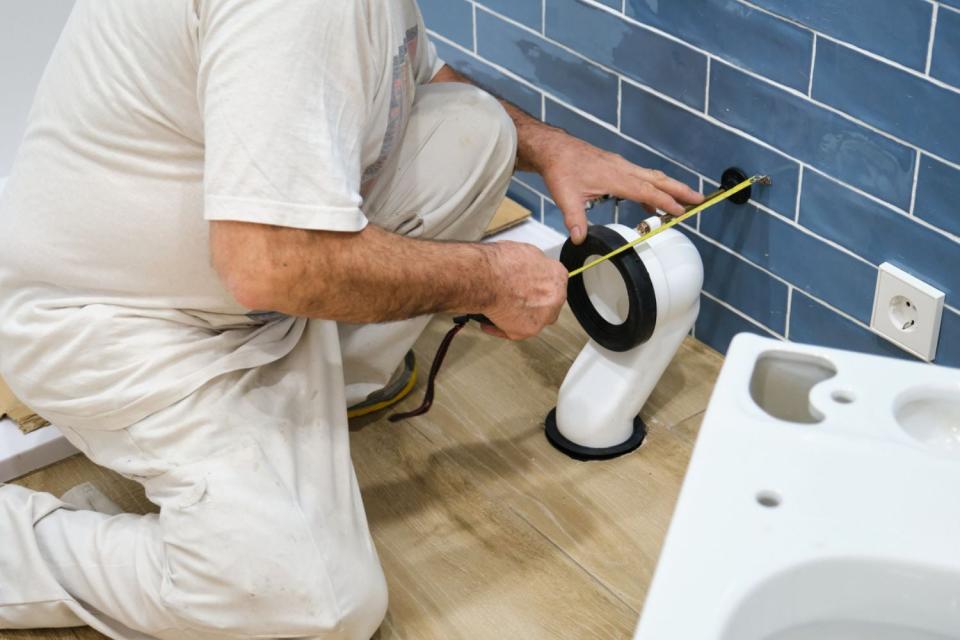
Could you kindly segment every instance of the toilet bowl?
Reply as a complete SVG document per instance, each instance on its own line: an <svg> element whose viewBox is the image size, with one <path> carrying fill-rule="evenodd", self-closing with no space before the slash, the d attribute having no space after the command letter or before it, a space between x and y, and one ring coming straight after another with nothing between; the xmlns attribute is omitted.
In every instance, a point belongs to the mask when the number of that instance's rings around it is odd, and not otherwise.
<svg viewBox="0 0 960 640"><path fill-rule="evenodd" d="M915 439L931 447L960 452L960 383L952 385L945 385L929 388L915 388L905 391L897 397L894 407L894 415L897 422L906 433Z"/></svg>

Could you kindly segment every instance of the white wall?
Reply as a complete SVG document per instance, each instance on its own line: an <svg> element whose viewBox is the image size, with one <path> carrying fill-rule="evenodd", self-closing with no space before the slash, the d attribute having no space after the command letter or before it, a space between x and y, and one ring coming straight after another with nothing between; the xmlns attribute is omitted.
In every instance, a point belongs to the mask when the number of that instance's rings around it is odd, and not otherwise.
<svg viewBox="0 0 960 640"><path fill-rule="evenodd" d="M73 5L73 0L0 0L0 178L8 174L21 139L33 96L50 54Z"/></svg>

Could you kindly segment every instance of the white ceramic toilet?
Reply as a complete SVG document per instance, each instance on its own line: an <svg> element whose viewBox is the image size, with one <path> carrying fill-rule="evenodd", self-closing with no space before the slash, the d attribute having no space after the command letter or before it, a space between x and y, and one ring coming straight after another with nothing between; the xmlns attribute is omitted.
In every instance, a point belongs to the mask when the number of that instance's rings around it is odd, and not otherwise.
<svg viewBox="0 0 960 640"><path fill-rule="evenodd" d="M960 370L779 341L742 334L733 341L709 405L636 635L638 640L960 640Z"/></svg>

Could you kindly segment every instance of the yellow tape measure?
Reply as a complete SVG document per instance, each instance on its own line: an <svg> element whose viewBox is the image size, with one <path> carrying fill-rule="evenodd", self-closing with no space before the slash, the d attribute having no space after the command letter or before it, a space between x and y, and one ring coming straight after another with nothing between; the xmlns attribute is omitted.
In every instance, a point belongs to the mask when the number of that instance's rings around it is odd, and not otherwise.
<svg viewBox="0 0 960 640"><path fill-rule="evenodd" d="M767 185L771 184L770 177L757 175L749 178L730 188L716 193L710 196L702 203L645 234L631 241L603 256L569 272L568 277L572 278L595 266L612 258L650 239L660 233L700 213L718 203L725 200L751 186L758 183Z"/></svg>

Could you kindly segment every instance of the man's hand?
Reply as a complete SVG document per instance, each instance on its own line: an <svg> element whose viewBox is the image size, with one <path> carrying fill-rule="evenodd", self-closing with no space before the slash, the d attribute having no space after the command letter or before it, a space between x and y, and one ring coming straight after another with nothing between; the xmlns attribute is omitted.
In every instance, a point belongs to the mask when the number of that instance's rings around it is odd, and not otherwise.
<svg viewBox="0 0 960 640"><path fill-rule="evenodd" d="M503 337L518 340L537 335L543 328L555 322L566 299L568 274L562 264L545 256L538 248L528 244L504 241L491 245L494 252L490 260L497 286L497 293L492 304L483 311L496 327L483 326L486 332Z"/></svg>
<svg viewBox="0 0 960 640"><path fill-rule="evenodd" d="M565 224L575 245L583 241L588 223L585 210L587 202L607 194L641 203L652 214L658 209L676 216L685 212L684 204L698 204L703 201L703 196L684 184L667 176L663 172L642 168L615 154L604 151L557 129L540 131L535 164L564 216Z"/></svg>
<svg viewBox="0 0 960 640"><path fill-rule="evenodd" d="M506 100L500 101L514 122L518 133L518 148L517 169L527 171L534 171L542 175L555 201L563 213L565 223L575 244L581 243L585 237L587 225L585 209L588 201L607 194L641 203L652 214L657 209L676 215L684 213L684 204L700 204L704 196L659 171L642 168L617 155L601 150L559 129L542 123ZM470 79L445 65L431 82L470 82Z"/></svg>

